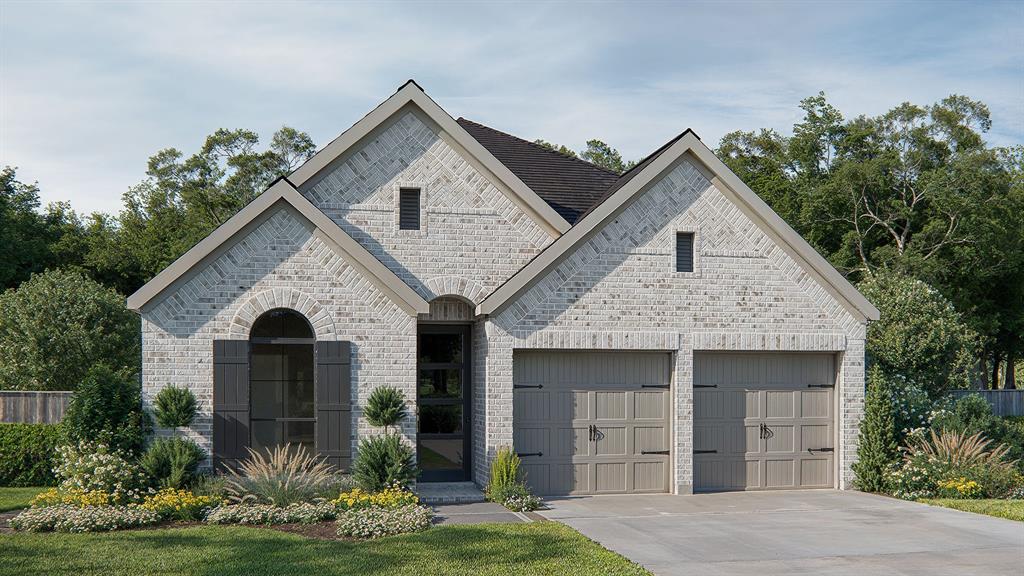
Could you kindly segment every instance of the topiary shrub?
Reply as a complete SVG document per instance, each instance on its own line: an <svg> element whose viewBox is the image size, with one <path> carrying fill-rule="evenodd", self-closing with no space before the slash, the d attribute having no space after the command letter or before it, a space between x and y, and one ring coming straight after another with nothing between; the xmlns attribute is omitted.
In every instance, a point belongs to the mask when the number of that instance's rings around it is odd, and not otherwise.
<svg viewBox="0 0 1024 576"><path fill-rule="evenodd" d="M408 488L418 474L413 450L403 442L398 435L389 434L380 436L372 436L363 440L359 444L357 454L352 466L352 477L358 487L371 492L377 492L390 487Z"/></svg>
<svg viewBox="0 0 1024 576"><path fill-rule="evenodd" d="M367 421L372 425L388 429L392 426L396 426L406 416L406 404L404 396L395 388L386 386L374 389L368 398L364 412Z"/></svg>
<svg viewBox="0 0 1024 576"><path fill-rule="evenodd" d="M68 440L73 443L81 441L98 441L109 445L112 449L138 454L151 427L148 415L142 410L140 385L136 376L126 371L117 372L100 363L89 370L71 400L62 423Z"/></svg>
<svg viewBox="0 0 1024 576"><path fill-rule="evenodd" d="M197 409L197 401L190 389L171 386L161 389L154 401L154 415L158 425L167 428L187 427L193 422Z"/></svg>
<svg viewBox="0 0 1024 576"><path fill-rule="evenodd" d="M56 459L56 449L62 437L63 433L58 425L44 424L0 423L0 486L40 486L53 485L57 482L52 472Z"/></svg>
<svg viewBox="0 0 1024 576"><path fill-rule="evenodd" d="M196 479L196 472L199 465L208 455L192 440L184 438L175 437L173 438L158 438L151 443L140 460L140 465L149 477L153 486L162 489L178 489L190 487Z"/></svg>
<svg viewBox="0 0 1024 576"><path fill-rule="evenodd" d="M898 449L896 425L893 400L889 384L878 368L874 366L869 373L865 406L865 416L860 425L858 459L852 466L855 476L855 483L860 490L875 492L883 492L885 485L885 471L898 457Z"/></svg>
<svg viewBox="0 0 1024 576"><path fill-rule="evenodd" d="M39 274L35 274L16 289L0 293L0 376L0 389L75 391L91 367L101 361L116 369L138 370L140 359L139 316L126 309L124 296L99 284L77 271L52 270Z"/></svg>

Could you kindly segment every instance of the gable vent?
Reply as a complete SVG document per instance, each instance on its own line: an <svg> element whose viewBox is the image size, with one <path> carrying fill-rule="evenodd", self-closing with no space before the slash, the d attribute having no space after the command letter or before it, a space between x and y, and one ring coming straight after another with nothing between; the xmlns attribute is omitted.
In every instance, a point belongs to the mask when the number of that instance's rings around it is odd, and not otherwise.
<svg viewBox="0 0 1024 576"><path fill-rule="evenodd" d="M690 232L681 232L676 234L676 272L694 272L694 256L693 251L694 237L694 233Z"/></svg>
<svg viewBox="0 0 1024 576"><path fill-rule="evenodd" d="M399 192L399 230L420 230L420 204L421 190L418 188L401 188Z"/></svg>

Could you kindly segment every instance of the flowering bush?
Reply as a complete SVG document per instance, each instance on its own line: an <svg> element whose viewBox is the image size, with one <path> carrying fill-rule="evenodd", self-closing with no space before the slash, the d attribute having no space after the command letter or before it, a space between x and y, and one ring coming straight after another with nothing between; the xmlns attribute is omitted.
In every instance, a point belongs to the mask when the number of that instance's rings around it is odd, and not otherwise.
<svg viewBox="0 0 1024 576"><path fill-rule="evenodd" d="M159 516L154 512L135 505L119 506L78 506L62 504L53 506L30 508L9 521L12 529L37 532L55 531L60 532L85 532L108 531L153 524L159 521Z"/></svg>
<svg viewBox="0 0 1024 576"><path fill-rule="evenodd" d="M181 520L194 520L202 518L206 510L215 504L215 500L208 496L197 496L188 491L168 488L146 497L140 507L157 513L161 518Z"/></svg>
<svg viewBox="0 0 1024 576"><path fill-rule="evenodd" d="M937 481L937 492L940 497L951 498L962 498L966 499L977 498L982 495L982 490L980 484L973 480L969 480L963 476L953 479L943 480Z"/></svg>
<svg viewBox="0 0 1024 576"><path fill-rule="evenodd" d="M30 505L37 508L62 505L77 506L77 507L109 505L113 503L111 495L106 492L98 490L87 491L75 489L65 490L50 488L34 497Z"/></svg>
<svg viewBox="0 0 1024 576"><path fill-rule="evenodd" d="M335 519L337 515L337 508L332 502L322 501L312 503L308 502L292 504L285 507L280 507L271 505L246 503L230 505L223 505L212 509L206 516L206 522L213 524L231 524L268 525L294 523L310 524Z"/></svg>
<svg viewBox="0 0 1024 576"><path fill-rule="evenodd" d="M359 538L374 538L427 530L432 524L433 512L431 508L415 504L391 508L376 506L349 510L342 513L337 521L338 527L337 535Z"/></svg>
<svg viewBox="0 0 1024 576"><path fill-rule="evenodd" d="M508 494L502 503L505 508L517 512L526 512L536 510L542 506L542 501L539 497L526 492L527 493Z"/></svg>
<svg viewBox="0 0 1024 576"><path fill-rule="evenodd" d="M109 494L111 503L122 504L141 501L148 478L138 466L131 463L119 452L112 450L105 444L82 441L76 444L57 447L58 463L54 471L59 480L59 487L63 492L81 491L88 492L99 491Z"/></svg>
<svg viewBox="0 0 1024 576"><path fill-rule="evenodd" d="M368 492L357 488L342 493L333 502L340 510L359 509L374 506L385 508L395 508L408 505L414 505L419 503L419 499L415 494L397 485L375 493Z"/></svg>

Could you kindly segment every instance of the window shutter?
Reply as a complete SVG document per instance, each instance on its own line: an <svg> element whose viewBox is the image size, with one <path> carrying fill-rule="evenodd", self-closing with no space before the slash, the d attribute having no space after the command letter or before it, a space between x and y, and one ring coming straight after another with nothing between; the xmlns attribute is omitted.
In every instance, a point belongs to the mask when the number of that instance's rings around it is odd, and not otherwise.
<svg viewBox="0 0 1024 576"><path fill-rule="evenodd" d="M401 188L399 192L399 230L420 230L420 199L421 191L417 188Z"/></svg>
<svg viewBox="0 0 1024 576"><path fill-rule="evenodd" d="M315 345L316 371L316 452L338 470L347 471L351 463L351 346L349 341L317 341Z"/></svg>
<svg viewBox="0 0 1024 576"><path fill-rule="evenodd" d="M224 471L229 468L235 469L241 461L247 459L250 436L249 423L249 357L248 340L213 340L213 367L214 371L213 402L213 464L216 471Z"/></svg>
<svg viewBox="0 0 1024 576"><path fill-rule="evenodd" d="M676 272L694 272L694 255L693 253L694 233L677 233L676 238Z"/></svg>

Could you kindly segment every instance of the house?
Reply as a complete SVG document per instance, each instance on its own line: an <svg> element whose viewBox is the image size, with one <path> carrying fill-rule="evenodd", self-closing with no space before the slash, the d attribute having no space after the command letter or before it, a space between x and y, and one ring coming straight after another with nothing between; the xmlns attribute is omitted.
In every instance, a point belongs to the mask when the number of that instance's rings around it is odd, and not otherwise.
<svg viewBox="0 0 1024 576"><path fill-rule="evenodd" d="M160 389L174 384L194 390L202 413L188 433L212 454L213 466L230 466L253 448L303 443L342 469L349 465L359 438L375 432L360 414L371 389L397 386L414 409L400 431L417 450L421 482L487 480L489 460L501 446L515 446L532 487L542 495L849 487L863 405L865 328L878 311L722 163L692 131L685 131L621 176L470 121L453 119L412 81L235 215L128 299L128 306L142 315L144 400L149 404Z"/></svg>

